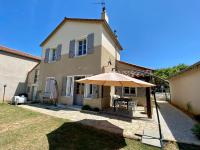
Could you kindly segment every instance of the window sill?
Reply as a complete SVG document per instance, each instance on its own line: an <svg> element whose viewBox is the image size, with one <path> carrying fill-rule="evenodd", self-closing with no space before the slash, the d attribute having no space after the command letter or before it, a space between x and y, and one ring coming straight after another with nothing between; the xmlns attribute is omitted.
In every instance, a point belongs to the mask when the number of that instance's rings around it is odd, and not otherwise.
<svg viewBox="0 0 200 150"><path fill-rule="evenodd" d="M48 63L55 63L57 61L55 60L53 61L48 61Z"/></svg>
<svg viewBox="0 0 200 150"><path fill-rule="evenodd" d="M77 58L87 56L89 54L86 54L82 55L76 55L73 57Z"/></svg>
<svg viewBox="0 0 200 150"><path fill-rule="evenodd" d="M63 96L63 97L67 97L68 98L73 97L71 96L65 95L67 96Z"/></svg>
<svg viewBox="0 0 200 150"><path fill-rule="evenodd" d="M95 98L89 97L84 97L84 99L89 100L93 99Z"/></svg>

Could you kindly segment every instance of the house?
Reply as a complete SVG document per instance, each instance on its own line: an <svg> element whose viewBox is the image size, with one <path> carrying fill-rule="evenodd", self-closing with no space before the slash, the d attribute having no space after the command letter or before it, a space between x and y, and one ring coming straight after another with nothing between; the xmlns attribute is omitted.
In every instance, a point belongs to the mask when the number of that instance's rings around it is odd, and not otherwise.
<svg viewBox="0 0 200 150"><path fill-rule="evenodd" d="M141 71L144 78L145 76L144 71L151 72L153 71L147 68L129 64L124 62L124 63L120 61L120 53L123 49L115 33L111 29L109 25L108 17L104 8L103 10L101 19L94 19L72 18L64 18L62 22L57 26L41 44L42 50L42 60L40 64L39 86L38 90L40 90L39 99L43 100L50 95L50 88L54 78L57 82L59 95L58 102L61 103L71 105L89 105L92 107L97 107L101 109L108 107L110 107L112 95L116 92L114 87L99 86L93 85L85 85L75 82L76 80L97 74L111 71L118 68L118 70L123 71L124 67L134 70L136 69ZM129 95L136 96L136 93L131 88ZM142 97L146 97L146 92L147 91L143 90ZM127 89L121 91L127 91Z"/></svg>
<svg viewBox="0 0 200 150"><path fill-rule="evenodd" d="M21 52L4 46L0 46L0 100L4 99L5 100L11 100L13 96L17 95L21 93L25 93L26 91L26 87L27 75L30 70L40 62L40 58ZM5 87L5 93L4 90L4 85Z"/></svg>
<svg viewBox="0 0 200 150"><path fill-rule="evenodd" d="M200 113L200 91L199 93L200 85L200 62L198 62L183 70L177 74L169 78L170 89L171 93L171 103L175 105L181 109L195 115L199 115Z"/></svg>

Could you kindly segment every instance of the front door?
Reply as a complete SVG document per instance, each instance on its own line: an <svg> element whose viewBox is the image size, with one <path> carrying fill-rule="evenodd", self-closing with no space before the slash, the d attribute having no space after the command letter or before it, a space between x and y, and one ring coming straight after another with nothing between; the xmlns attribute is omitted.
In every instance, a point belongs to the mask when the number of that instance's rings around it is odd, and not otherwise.
<svg viewBox="0 0 200 150"><path fill-rule="evenodd" d="M36 86L32 86L32 93L31 91L32 95L31 98L32 96L32 101L35 101L37 97L37 87Z"/></svg>
<svg viewBox="0 0 200 150"><path fill-rule="evenodd" d="M76 105L82 106L83 104L84 90L84 84L80 83L74 82L74 97L73 104ZM76 76L78 77L74 77L74 79L75 81L86 77L84 76Z"/></svg>

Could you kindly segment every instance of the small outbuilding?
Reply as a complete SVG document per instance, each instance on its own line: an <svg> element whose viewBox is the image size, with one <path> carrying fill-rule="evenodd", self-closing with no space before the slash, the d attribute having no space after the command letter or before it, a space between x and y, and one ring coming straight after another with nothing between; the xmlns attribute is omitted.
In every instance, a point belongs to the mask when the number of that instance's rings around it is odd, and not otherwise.
<svg viewBox="0 0 200 150"><path fill-rule="evenodd" d="M175 105L181 109L190 113L194 115L199 115L200 113L200 61L183 70L177 74L173 76L169 79L171 94L171 103Z"/></svg>
<svg viewBox="0 0 200 150"><path fill-rule="evenodd" d="M28 72L34 68L40 61L40 58L20 51L3 46L0 45L0 102L1 100L5 100L9 101L15 96L22 93L26 93L27 83L27 78Z"/></svg>

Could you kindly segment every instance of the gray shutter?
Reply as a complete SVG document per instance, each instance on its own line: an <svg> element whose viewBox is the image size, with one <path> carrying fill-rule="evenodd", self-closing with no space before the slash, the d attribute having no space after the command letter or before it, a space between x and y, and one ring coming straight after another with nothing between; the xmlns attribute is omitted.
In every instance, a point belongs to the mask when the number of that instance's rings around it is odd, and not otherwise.
<svg viewBox="0 0 200 150"><path fill-rule="evenodd" d="M69 46L69 58L73 58L75 55L75 40L71 40Z"/></svg>
<svg viewBox="0 0 200 150"><path fill-rule="evenodd" d="M47 48L45 52L45 56L44 61L46 63L48 63L49 59L50 48Z"/></svg>
<svg viewBox="0 0 200 150"><path fill-rule="evenodd" d="M87 38L87 53L89 54L93 53L94 49L94 33L92 33L88 35Z"/></svg>
<svg viewBox="0 0 200 150"><path fill-rule="evenodd" d="M61 55L62 45L60 43L57 47L56 52L56 60L60 60L61 59Z"/></svg>
<svg viewBox="0 0 200 150"><path fill-rule="evenodd" d="M92 98L97 98L98 94L98 86L96 85L92 85L93 90L92 88L93 91Z"/></svg>
<svg viewBox="0 0 200 150"><path fill-rule="evenodd" d="M66 96L66 91L67 81L67 77L63 77L62 82L62 87L61 96Z"/></svg>

